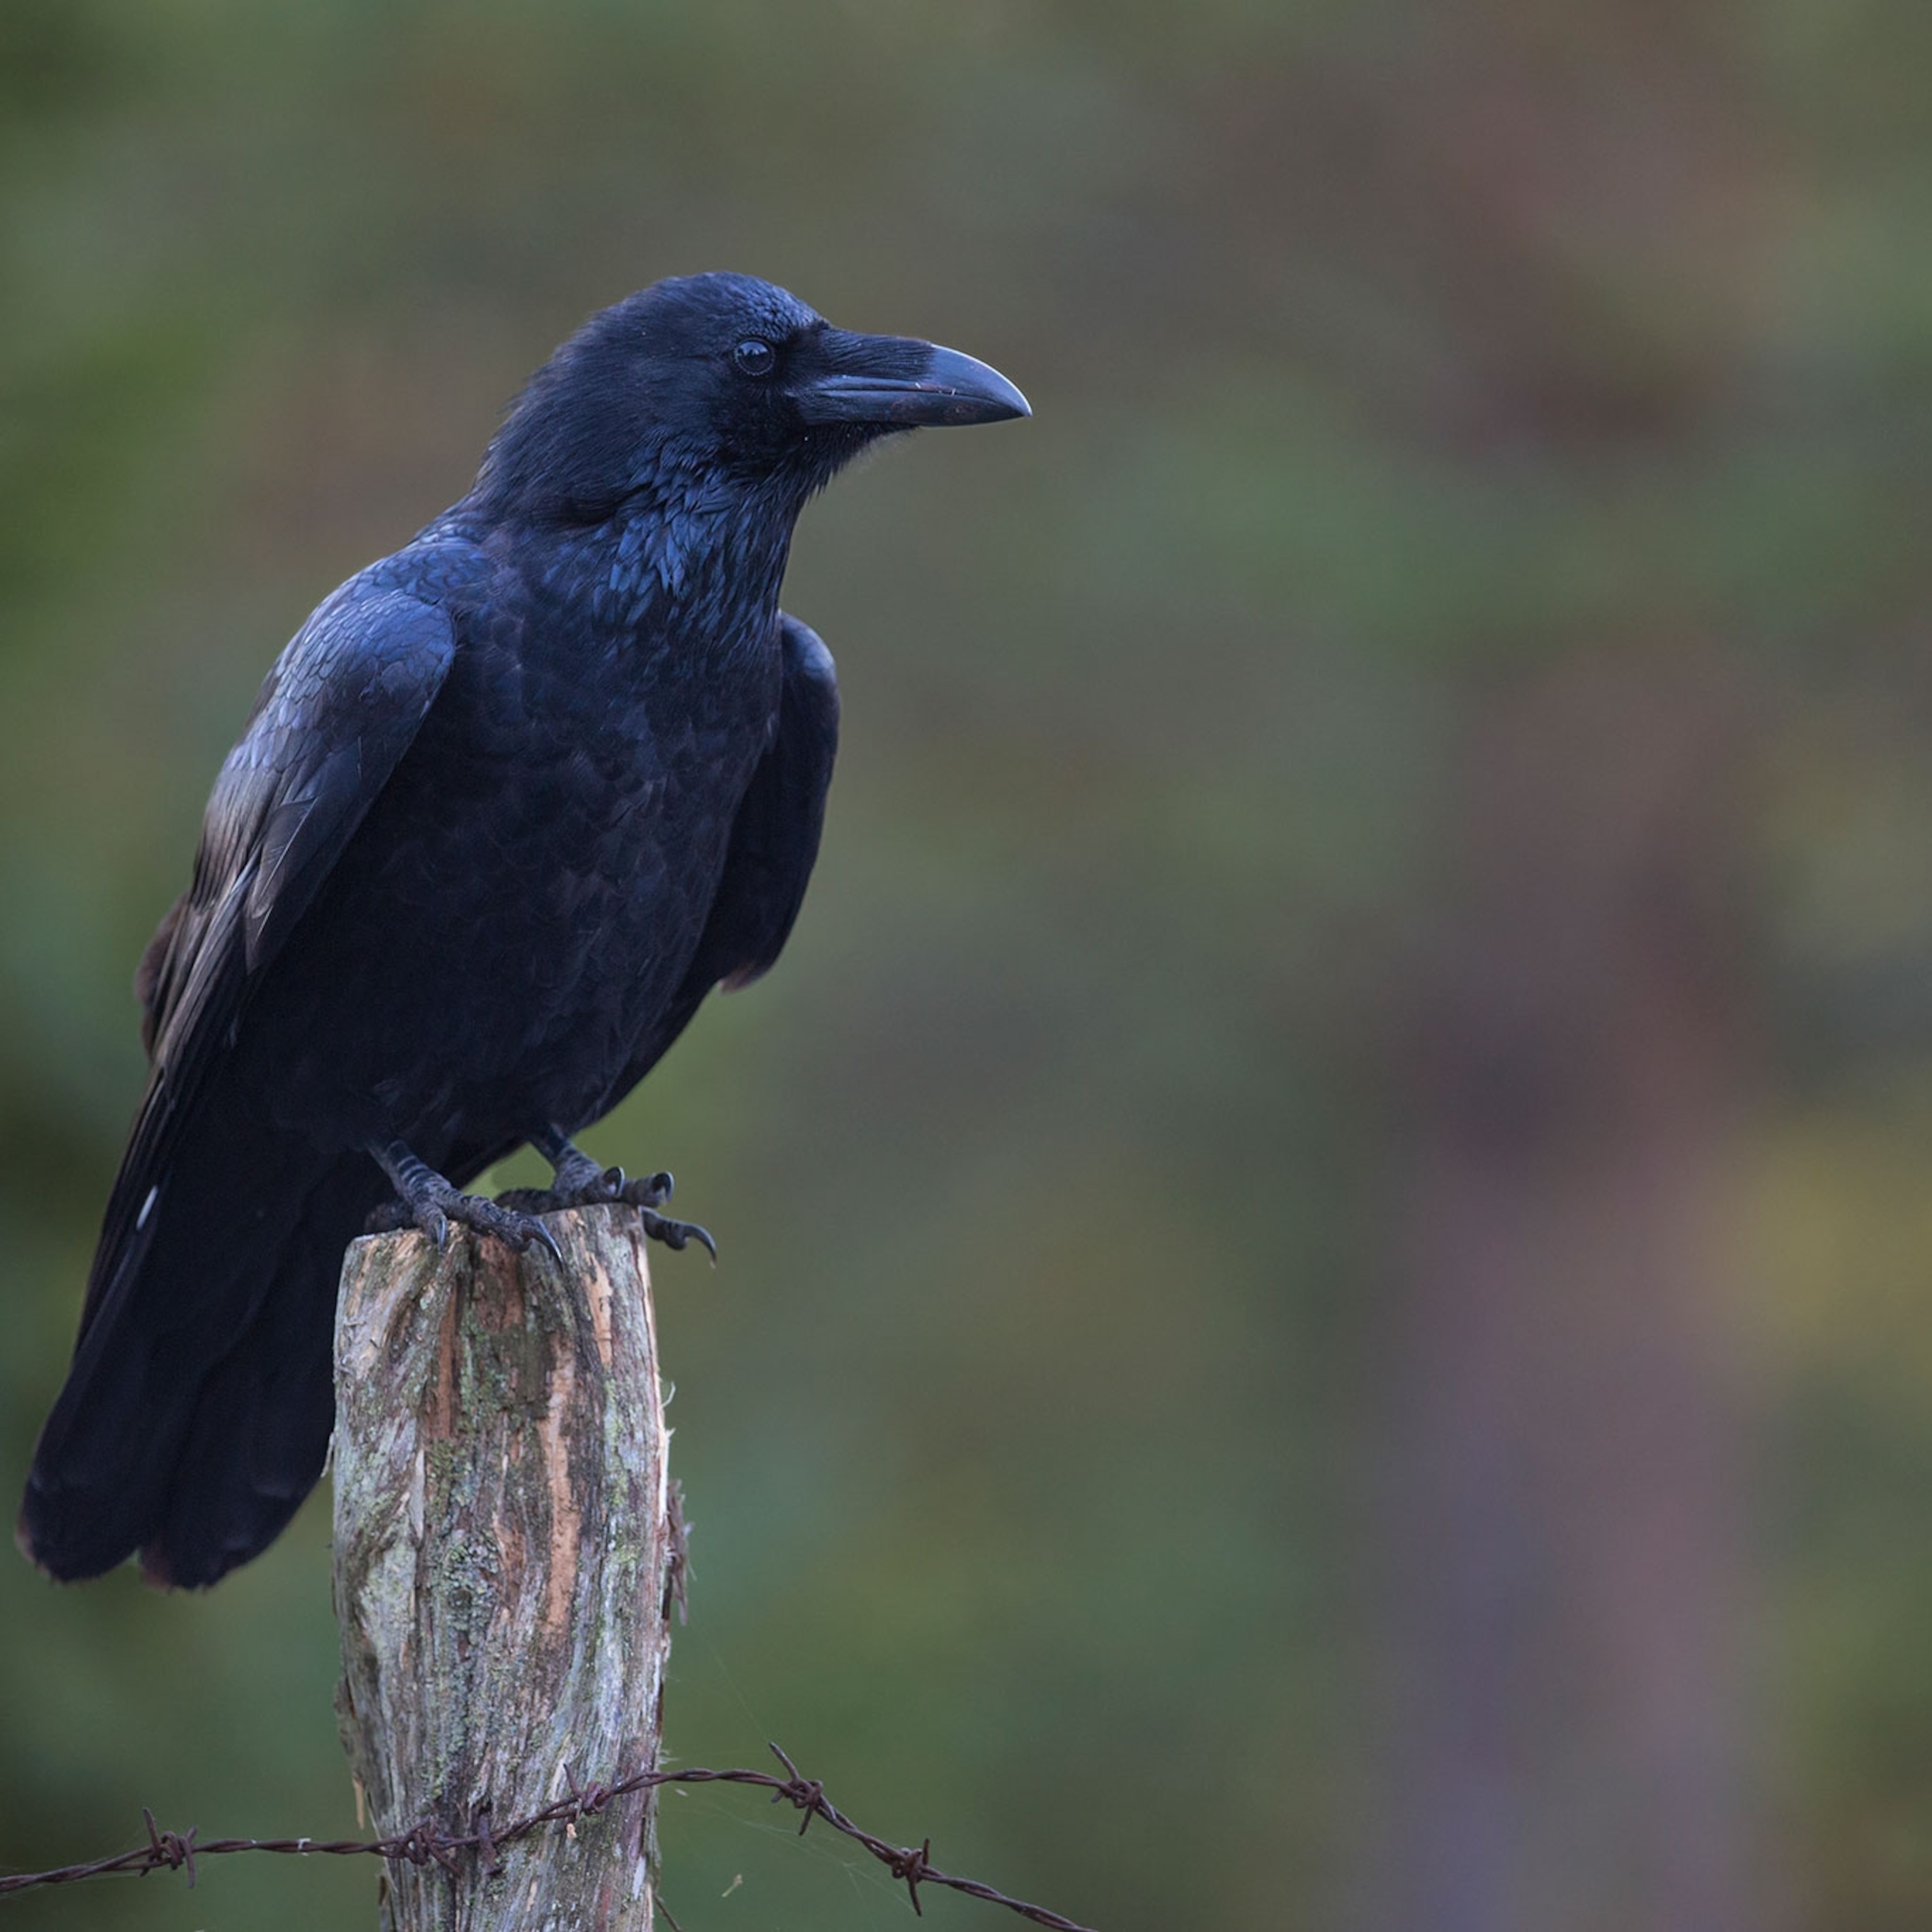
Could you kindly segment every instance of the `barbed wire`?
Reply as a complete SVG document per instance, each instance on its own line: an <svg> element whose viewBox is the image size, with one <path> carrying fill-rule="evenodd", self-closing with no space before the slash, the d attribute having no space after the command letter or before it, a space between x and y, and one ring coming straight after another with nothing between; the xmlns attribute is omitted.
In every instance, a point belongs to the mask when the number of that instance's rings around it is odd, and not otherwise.
<svg viewBox="0 0 1932 1932"><path fill-rule="evenodd" d="M484 1873L497 1870L503 1849L548 1827L572 1826L623 1797L668 1784L725 1784L771 1790L772 1803L788 1802L801 1812L801 1837L816 1817L865 1850L906 1885L914 1910L922 1916L919 1888L929 1884L995 1904L1053 1932L1094 1932L1074 1920L1008 1895L981 1882L942 1871L932 1863L930 1837L914 1846L896 1846L860 1827L832 1802L819 1780L805 1778L779 1745L770 1745L784 1775L747 1768L653 1769L606 1784L578 1785L568 1766L563 1768L568 1795L501 1828L491 1826L485 1805L469 1833L447 1834L428 1820L389 1838L366 1841L308 1838L200 1840L194 1828L183 1834L162 1829L144 1807L148 1843L112 1856L36 1873L0 1875L0 1896L118 1874L143 1875L156 1870L185 1870L192 1888L200 1858L248 1852L300 1856L374 1856L422 1866L434 1862L454 1878L462 1875L461 1854L475 1852Z"/></svg>

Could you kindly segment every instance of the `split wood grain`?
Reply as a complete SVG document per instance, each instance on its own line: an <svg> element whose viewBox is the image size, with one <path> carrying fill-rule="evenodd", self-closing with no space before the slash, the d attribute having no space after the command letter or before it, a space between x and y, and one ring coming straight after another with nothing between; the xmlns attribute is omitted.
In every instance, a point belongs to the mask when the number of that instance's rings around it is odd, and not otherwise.
<svg viewBox="0 0 1932 1932"><path fill-rule="evenodd" d="M645 1238L632 1210L602 1205L546 1217L564 1262L535 1248L522 1256L458 1227L442 1253L413 1231L358 1240L344 1259L335 1340L334 1587L344 1667L338 1704L345 1745L371 1826L385 1836L429 1820L452 1834L473 1830L481 1807L504 1822L568 1794L569 1780L655 1768L660 1741L670 1550L667 1448ZM640 1792L572 1826L532 1835L488 1861L466 1853L455 1870L392 1861L382 1899L386 1932L648 1932L652 1924L656 1842L651 1794Z"/></svg>

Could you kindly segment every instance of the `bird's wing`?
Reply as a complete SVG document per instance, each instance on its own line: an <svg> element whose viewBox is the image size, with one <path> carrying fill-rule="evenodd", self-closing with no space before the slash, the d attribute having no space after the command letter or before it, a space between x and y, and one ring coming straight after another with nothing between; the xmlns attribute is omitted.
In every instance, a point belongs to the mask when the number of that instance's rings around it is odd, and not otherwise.
<svg viewBox="0 0 1932 1932"><path fill-rule="evenodd" d="M639 1042L622 1073L581 1121L559 1124L574 1129L600 1117L632 1089L676 1040L712 990L721 983L733 989L757 979L776 961L796 920L818 849L837 743L839 707L833 660L821 640L804 624L782 612L778 618L784 666L780 707L774 732L734 815L721 879L691 964L676 992ZM511 1150L472 1149L451 1168L471 1175Z"/></svg>
<svg viewBox="0 0 1932 1932"><path fill-rule="evenodd" d="M700 995L719 982L734 989L756 980L776 962L796 920L818 853L838 741L839 706L833 659L820 638L804 623L780 613L784 674L778 724L734 818L723 873L686 986Z"/></svg>
<svg viewBox="0 0 1932 1932"><path fill-rule="evenodd" d="M455 650L454 626L443 610L404 592L353 579L322 604L284 651L263 686L242 738L224 762L207 807L190 885L163 921L142 961L136 981L151 1067L149 1083L109 1207L88 1298L88 1315L125 1259L149 1190L160 1180L170 1126L228 1040L249 986L275 956L413 738L445 678Z"/></svg>
<svg viewBox="0 0 1932 1932"><path fill-rule="evenodd" d="M367 590L352 581L323 604L286 648L264 685L242 736L225 760L208 802L190 886L164 920L142 962L137 984L145 1009L143 1036L156 1066L179 1066L213 1025L218 1036L242 987L272 959L416 734L454 655L454 628L444 611L398 590Z"/></svg>

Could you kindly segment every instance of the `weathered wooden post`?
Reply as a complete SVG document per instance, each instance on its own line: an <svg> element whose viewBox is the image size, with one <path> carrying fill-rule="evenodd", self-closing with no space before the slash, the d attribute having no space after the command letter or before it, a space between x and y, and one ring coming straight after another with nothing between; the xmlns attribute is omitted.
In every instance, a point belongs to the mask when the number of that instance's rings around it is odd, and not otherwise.
<svg viewBox="0 0 1932 1932"><path fill-rule="evenodd" d="M564 1262L453 1229L444 1253L412 1231L362 1239L350 1248L342 1277L336 1339L335 1592L344 1663L339 1708L346 1748L375 1830L386 1838L427 1822L452 1836L472 1832L484 1807L497 1828L568 1794L571 1779L608 1782L656 1767L668 1639L667 1450L644 1233L634 1211L612 1205L548 1216ZM655 1815L649 1793L636 1793L564 1829L538 1831L488 1858L466 1851L454 1870L392 1861L382 1896L387 1932L648 1932L652 1921Z"/></svg>

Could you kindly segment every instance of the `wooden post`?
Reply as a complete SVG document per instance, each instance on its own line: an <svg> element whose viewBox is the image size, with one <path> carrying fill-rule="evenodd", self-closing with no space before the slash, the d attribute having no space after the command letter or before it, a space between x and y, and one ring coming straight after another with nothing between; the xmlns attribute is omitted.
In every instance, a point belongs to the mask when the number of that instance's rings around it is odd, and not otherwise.
<svg viewBox="0 0 1932 1932"><path fill-rule="evenodd" d="M608 1783L656 1766L668 1638L667 1451L644 1234L632 1210L596 1207L548 1217L564 1264L454 1228L444 1253L413 1231L356 1240L344 1260L335 1340L334 1586L344 1666L338 1700L344 1741L372 1826L385 1838L428 1822L451 1834L472 1831L482 1806L497 1828L568 1794L571 1780ZM387 1932L650 1932L655 1866L654 1807L638 1793L572 1826L542 1829L500 1851L496 1870L466 1852L454 1876L436 1864L391 1862L382 1900Z"/></svg>

